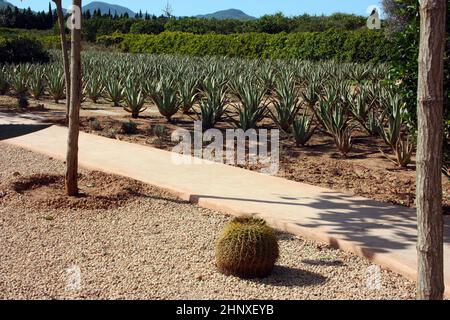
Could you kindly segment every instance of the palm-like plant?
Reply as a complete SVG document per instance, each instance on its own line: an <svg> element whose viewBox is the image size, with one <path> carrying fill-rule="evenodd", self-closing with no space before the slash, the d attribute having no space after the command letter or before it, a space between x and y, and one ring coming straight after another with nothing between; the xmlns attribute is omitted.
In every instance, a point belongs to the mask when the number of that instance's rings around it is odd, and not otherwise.
<svg viewBox="0 0 450 320"><path fill-rule="evenodd" d="M142 89L135 85L131 79L128 79L123 92L124 98L124 104L125 102L124 110L131 113L132 118L138 118L140 113L146 110L146 107L144 107L145 101L145 95Z"/></svg>
<svg viewBox="0 0 450 320"><path fill-rule="evenodd" d="M150 95L150 97L157 107L161 115L165 117L168 122L171 122L172 117L177 113L181 106L174 80L172 79L161 79L155 89L154 93Z"/></svg>

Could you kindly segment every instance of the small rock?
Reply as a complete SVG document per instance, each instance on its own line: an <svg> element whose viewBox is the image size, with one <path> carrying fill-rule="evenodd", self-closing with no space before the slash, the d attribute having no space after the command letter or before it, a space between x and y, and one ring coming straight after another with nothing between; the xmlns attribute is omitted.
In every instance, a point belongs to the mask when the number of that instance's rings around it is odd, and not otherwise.
<svg viewBox="0 0 450 320"><path fill-rule="evenodd" d="M11 174L15 177L21 176L19 175L22 175L18 172L16 171Z"/></svg>

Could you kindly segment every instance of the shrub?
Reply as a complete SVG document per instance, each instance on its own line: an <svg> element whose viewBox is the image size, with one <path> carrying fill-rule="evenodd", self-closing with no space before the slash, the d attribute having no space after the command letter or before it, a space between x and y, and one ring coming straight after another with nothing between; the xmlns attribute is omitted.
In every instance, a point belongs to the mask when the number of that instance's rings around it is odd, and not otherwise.
<svg viewBox="0 0 450 320"><path fill-rule="evenodd" d="M165 125L155 125L152 131L154 136L156 136L159 140L163 140L165 137L166 133L166 129L167 129Z"/></svg>
<svg viewBox="0 0 450 320"><path fill-rule="evenodd" d="M268 226L264 220L251 217L242 217L234 219L228 223L219 238L216 245L216 263L219 270L225 274L238 276L244 278L262 278L268 276L272 271L275 263L279 255L279 251L276 234L273 229Z"/></svg>
<svg viewBox="0 0 450 320"><path fill-rule="evenodd" d="M102 130L101 125L99 121L96 119L94 118L89 120L89 128L94 131L98 131Z"/></svg>
<svg viewBox="0 0 450 320"><path fill-rule="evenodd" d="M11 63L9 64L32 63L45 63L50 61L49 55L44 49L41 42L33 39L21 38L14 38L8 39L4 38L0 38L0 64L4 64Z"/></svg>
<svg viewBox="0 0 450 320"><path fill-rule="evenodd" d="M135 122L131 121L127 122L122 122L121 127L121 132L125 134L133 134L137 133L138 129L137 130L137 125Z"/></svg>
<svg viewBox="0 0 450 320"><path fill-rule="evenodd" d="M350 62L380 62L388 60L391 50L390 41L385 37L384 33L372 30L343 31L339 30L331 30L324 32L303 32L271 34L264 33L222 34L197 34L178 32L165 32L158 34L115 34L111 36L99 37L97 43L105 45L117 45L123 52L157 54L181 54L197 56L217 55L230 57L284 59L302 59L315 61L320 60L331 60Z"/></svg>
<svg viewBox="0 0 450 320"><path fill-rule="evenodd" d="M27 96L23 95L19 96L17 101L18 107L24 109L28 107L29 106L29 102Z"/></svg>

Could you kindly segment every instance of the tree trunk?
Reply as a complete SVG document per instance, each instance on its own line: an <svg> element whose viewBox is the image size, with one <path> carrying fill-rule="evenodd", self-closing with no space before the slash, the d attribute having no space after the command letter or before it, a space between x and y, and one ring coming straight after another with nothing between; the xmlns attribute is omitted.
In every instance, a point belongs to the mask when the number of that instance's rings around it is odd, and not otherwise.
<svg viewBox="0 0 450 320"><path fill-rule="evenodd" d="M417 188L416 195L418 234L417 246L418 262L417 299L425 300L433 300L442 299L444 290L443 257L442 175L441 177L443 130L442 124L443 118L443 59L445 39L445 28L446 0L422 0L420 8L421 23L419 61L418 96L418 135L417 158Z"/></svg>
<svg viewBox="0 0 450 320"><path fill-rule="evenodd" d="M64 17L62 7L61 0L53 0L56 6L59 25L60 30L61 44L62 51L63 55L63 59L64 71L66 86L66 123L68 120L69 111L70 105L70 70L69 72L70 65L68 55L68 47L66 39Z"/></svg>
<svg viewBox="0 0 450 320"><path fill-rule="evenodd" d="M81 27L77 28L77 23L72 23L71 38L71 68L70 73L71 77L70 96L68 144L66 160L66 191L68 196L74 196L78 195L78 148L79 126L79 113L81 102ZM72 19L79 19L79 26L81 26L81 12L80 10L72 12ZM73 6L81 9L81 0L73 0Z"/></svg>

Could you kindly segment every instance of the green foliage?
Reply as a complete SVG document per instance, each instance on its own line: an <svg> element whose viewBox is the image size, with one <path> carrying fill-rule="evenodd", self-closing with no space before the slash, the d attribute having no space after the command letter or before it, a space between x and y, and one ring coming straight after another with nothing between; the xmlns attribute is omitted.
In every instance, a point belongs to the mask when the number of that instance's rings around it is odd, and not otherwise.
<svg viewBox="0 0 450 320"><path fill-rule="evenodd" d="M226 225L216 244L216 264L220 271L228 275L233 275L245 278L261 278L269 276L279 255L279 251L276 234L273 229L268 226L264 220L255 218L242 217L234 219Z"/></svg>
<svg viewBox="0 0 450 320"><path fill-rule="evenodd" d="M389 1L385 0L385 5L388 9L390 23L393 47L394 49L390 60L391 68L389 74L390 83L397 86L397 90L405 104L405 112L404 116L411 134L415 136L417 133L417 107L418 63L420 31L419 0L403 0ZM444 165L444 172L446 167L450 167L450 127L448 123L450 120L450 19L450 0L447 0L447 19L446 42L444 61L444 137L443 141Z"/></svg>
<svg viewBox="0 0 450 320"><path fill-rule="evenodd" d="M200 93L201 97L200 102L200 114L202 122L202 130L204 131L214 127L217 122L221 120L224 115L226 111L226 107L228 103L227 94L228 93L223 83L220 82L214 78L207 77L202 83L202 89Z"/></svg>
<svg viewBox="0 0 450 320"><path fill-rule="evenodd" d="M351 62L382 62L388 59L391 49L390 44L382 32L369 30L345 31L330 30L326 32L310 32L270 34L260 33L230 34L231 35L212 34L198 35L189 33L173 32L166 32L156 35L141 35L131 34L100 37L97 42L102 44L119 43L119 47L123 52L157 54L181 54L197 56L217 55L221 56L251 58L292 59L302 59L315 61L322 60L331 60Z"/></svg>
<svg viewBox="0 0 450 320"><path fill-rule="evenodd" d="M31 63L44 63L49 62L50 58L48 53L44 49L41 43L37 40L25 38L4 38L0 37L0 64L8 64Z"/></svg>

